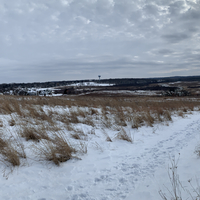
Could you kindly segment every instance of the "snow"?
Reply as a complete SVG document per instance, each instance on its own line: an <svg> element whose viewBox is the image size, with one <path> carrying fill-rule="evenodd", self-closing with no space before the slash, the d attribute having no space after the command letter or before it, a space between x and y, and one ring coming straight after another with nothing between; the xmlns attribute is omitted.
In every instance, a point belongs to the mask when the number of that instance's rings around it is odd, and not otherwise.
<svg viewBox="0 0 200 200"><path fill-rule="evenodd" d="M77 83L66 85L69 86L113 86L114 84L99 83L95 82L80 82L82 83Z"/></svg>
<svg viewBox="0 0 200 200"><path fill-rule="evenodd" d="M107 142L101 129L96 128L95 135L91 135L86 142L88 149L87 154L78 156L82 159L75 159L70 160L58 167L49 163L43 161L37 162L32 156L32 146L34 143L30 142L26 142L26 149L28 158L24 165L14 169L13 171L9 171L6 166L0 165L2 172L2 176L0 180L0 189L1 187L0 199L15 200L65 200L111 200L116 199L135 200L154 200L161 199L158 193L160 189L166 192L166 186L170 188L168 173L168 167L170 164L170 157L178 157L180 152L180 159L178 165L178 172L181 180L184 186L188 186L188 180L192 178L196 187L195 179L200 177L200 169L199 167L200 161L194 153L194 150L200 140L199 136L200 124L200 112L195 112L182 118L174 116L173 121L168 124L157 124L152 127L142 127L138 129L132 129L126 128L130 133L133 139L133 143L115 139L115 132L111 130L105 130L114 142ZM1 119L6 123L6 116L1 115ZM80 124L80 128L86 130L87 126ZM10 131L15 128L10 126Z"/></svg>
<svg viewBox="0 0 200 200"><path fill-rule="evenodd" d="M100 91L97 93L107 93L112 94L110 93L115 94L119 94L134 95L143 95L145 96L148 95L146 96L159 95L157 94L161 93L161 91L157 91L145 90L136 90L132 91L128 90L108 90L104 91Z"/></svg>

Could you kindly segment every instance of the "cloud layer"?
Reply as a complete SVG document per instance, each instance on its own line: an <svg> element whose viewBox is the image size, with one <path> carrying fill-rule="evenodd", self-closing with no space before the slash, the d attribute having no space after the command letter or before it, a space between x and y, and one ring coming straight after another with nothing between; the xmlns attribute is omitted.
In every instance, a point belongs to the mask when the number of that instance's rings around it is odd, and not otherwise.
<svg viewBox="0 0 200 200"><path fill-rule="evenodd" d="M99 0L33 0L0 0L0 25L1 29L0 34L0 82L25 82L82 79L94 79L100 74L105 78L120 78L125 77L129 78L144 77L172 76L177 75L195 75L200 74L200 0Z"/></svg>

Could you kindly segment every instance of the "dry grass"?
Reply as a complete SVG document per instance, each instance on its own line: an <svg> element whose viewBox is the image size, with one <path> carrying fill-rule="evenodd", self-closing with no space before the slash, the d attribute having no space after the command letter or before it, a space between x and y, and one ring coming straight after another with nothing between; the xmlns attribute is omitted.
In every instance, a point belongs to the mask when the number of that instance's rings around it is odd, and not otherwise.
<svg viewBox="0 0 200 200"><path fill-rule="evenodd" d="M78 140L81 140L81 137L79 133L71 133L71 137Z"/></svg>
<svg viewBox="0 0 200 200"><path fill-rule="evenodd" d="M15 126L16 123L14 119L12 117L9 121L9 125L11 126Z"/></svg>
<svg viewBox="0 0 200 200"><path fill-rule="evenodd" d="M87 145L85 143L81 142L80 142L77 148L79 149L77 151L82 154L86 154L87 152Z"/></svg>
<svg viewBox="0 0 200 200"><path fill-rule="evenodd" d="M147 112L145 117L145 121L146 121L148 125L152 127L155 121L154 116L153 118L153 114L152 116L150 112Z"/></svg>
<svg viewBox="0 0 200 200"><path fill-rule="evenodd" d="M132 124L132 128L136 128L137 129L143 125L144 123L145 117L142 115L136 115L133 119Z"/></svg>
<svg viewBox="0 0 200 200"><path fill-rule="evenodd" d="M88 134L96 135L95 134L95 128L92 128L89 132L88 130Z"/></svg>
<svg viewBox="0 0 200 200"><path fill-rule="evenodd" d="M195 152L194 152L199 158L200 156L200 145L199 145L195 147Z"/></svg>
<svg viewBox="0 0 200 200"><path fill-rule="evenodd" d="M194 110L194 108L200 105L199 101L190 101L190 99L182 98L172 98L169 100L166 98L151 98L153 97L145 98L134 98L128 97L124 98L120 97L83 97L79 96L75 97L68 97L67 99L64 97L25 97L5 96L0 97L0 113L6 114L17 113L18 116L26 118L28 117L34 119L34 120L45 121L53 126L55 120L60 121L67 125L80 123L84 123L90 126L95 127L95 119L101 119L102 123L106 128L110 128L114 125L122 126L126 126L128 121L133 121L133 128L137 128L145 124L152 126L157 122L168 121L172 120L171 116L171 112L177 112L181 110L184 112ZM75 107L78 109L70 109L69 113L64 114L60 114L52 109L57 106L71 108ZM50 110L44 113L43 106L48 106ZM109 119L114 117L114 122Z"/></svg>
<svg viewBox="0 0 200 200"><path fill-rule="evenodd" d="M72 123L76 124L80 122L78 118L78 114L75 112L71 112L70 119L69 117L69 122Z"/></svg>
<svg viewBox="0 0 200 200"><path fill-rule="evenodd" d="M106 140L106 141L111 142L112 142L112 140L108 134L104 129L102 129L104 136L105 134Z"/></svg>
<svg viewBox="0 0 200 200"><path fill-rule="evenodd" d="M11 140L12 139L7 139L7 140L2 137L2 135L1 134L0 141L0 153L2 157L1 157L0 161L7 165L8 167L8 164L14 167L17 166L21 165L20 158L26 158L26 154L25 153L23 144L19 141L19 138L15 138Z"/></svg>
<svg viewBox="0 0 200 200"><path fill-rule="evenodd" d="M95 127L95 123L94 125L93 118L91 117L86 117L85 119L81 121L81 123L94 127Z"/></svg>
<svg viewBox="0 0 200 200"><path fill-rule="evenodd" d="M133 143L133 140L131 136L130 132L128 133L122 128L120 132L118 132L118 134L116 136L117 139L124 140L128 142Z"/></svg>
<svg viewBox="0 0 200 200"><path fill-rule="evenodd" d="M170 111L164 111L163 115L167 121L172 121L172 119L171 115L172 115Z"/></svg>
<svg viewBox="0 0 200 200"><path fill-rule="evenodd" d="M99 115L99 114L98 110L94 109L95 108L90 108L90 115Z"/></svg>
<svg viewBox="0 0 200 200"><path fill-rule="evenodd" d="M0 120L0 127L3 127L3 122L4 121Z"/></svg>
<svg viewBox="0 0 200 200"><path fill-rule="evenodd" d="M111 142L112 142L112 140L108 135L106 138L106 141Z"/></svg>
<svg viewBox="0 0 200 200"><path fill-rule="evenodd" d="M165 98L145 97L128 97L124 98L120 97L95 97L83 96L57 97L32 97L0 96L0 114L12 116L8 124L15 127L11 130L18 130L18 135L28 140L40 142L34 144L37 150L37 154L40 158L54 162L57 165L73 157L73 154L79 151L86 152L87 148L85 144L81 142L77 145L76 149L70 145L65 136L68 135L77 140L88 140L88 136L93 137L90 134L94 135L98 137L95 133L95 129L104 128L118 132L115 138L127 141L132 143L133 139L130 133L125 131L126 126L132 126L132 128L138 128L145 125L153 127L154 124L162 122L165 124L172 120L174 114L183 117L185 113L189 113L193 110L200 106L200 102L198 99L194 100L187 98L175 98L171 97L170 99ZM17 145L16 140L4 140L4 138L0 138L1 152L2 157L6 163L14 163L11 165L16 166L20 164L20 157L25 157L22 143ZM85 130L89 130L84 133L82 129L76 129L79 123L83 124ZM113 141L108 134L105 133L106 141L112 142ZM0 127L3 127L7 123L3 123L0 119ZM13 155L13 161L8 155ZM58 134L61 130L62 134Z"/></svg>
<svg viewBox="0 0 200 200"><path fill-rule="evenodd" d="M36 141L38 142L42 139L50 140L49 139L49 138L45 130L37 129L33 127L28 126L30 127L28 127L24 126L26 127L21 127L20 131L17 133L22 137L24 137L27 141L30 140Z"/></svg>
<svg viewBox="0 0 200 200"><path fill-rule="evenodd" d="M52 121L52 116L45 113L41 106L30 106L32 105L26 107L26 108L28 112L28 116L34 119L45 121L46 121L50 124L52 124L50 125L54 124L53 119Z"/></svg>
<svg viewBox="0 0 200 200"><path fill-rule="evenodd" d="M183 118L184 116L184 115L183 111L178 111L177 115Z"/></svg>
<svg viewBox="0 0 200 200"><path fill-rule="evenodd" d="M72 138L80 140L87 140L88 138L88 136L86 135L82 129L74 129L74 133L72 133L70 134Z"/></svg>
<svg viewBox="0 0 200 200"><path fill-rule="evenodd" d="M77 150L75 150L67 140L64 135L63 133L57 133L52 140L43 140L38 144L40 145L35 146L35 149L39 157L48 161L52 161L55 164L59 166L61 164L59 163L65 162L70 159L74 157L73 154L77 152Z"/></svg>

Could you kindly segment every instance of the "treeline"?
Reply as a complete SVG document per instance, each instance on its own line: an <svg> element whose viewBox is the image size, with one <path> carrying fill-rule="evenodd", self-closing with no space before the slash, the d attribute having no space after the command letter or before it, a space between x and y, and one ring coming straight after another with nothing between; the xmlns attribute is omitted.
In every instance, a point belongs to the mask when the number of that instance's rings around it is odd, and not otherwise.
<svg viewBox="0 0 200 200"><path fill-rule="evenodd" d="M7 83L0 84L0 92L3 92L12 90L16 88L48 88L53 87L66 86L71 84L87 82L93 82L100 83L113 84L116 86L148 86L149 84L156 83L165 83L181 81L200 81L200 76L191 76L181 77L175 76L177 77L173 77L153 78L124 78L118 79L120 78L114 79L99 79L101 80L95 79L80 80L66 81L59 81L43 82L23 83L13 83L5 84Z"/></svg>

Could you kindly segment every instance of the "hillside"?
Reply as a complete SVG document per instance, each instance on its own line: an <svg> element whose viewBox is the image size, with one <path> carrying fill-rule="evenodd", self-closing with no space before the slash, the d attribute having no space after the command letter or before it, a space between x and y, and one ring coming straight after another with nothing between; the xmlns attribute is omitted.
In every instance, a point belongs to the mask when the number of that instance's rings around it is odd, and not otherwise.
<svg viewBox="0 0 200 200"><path fill-rule="evenodd" d="M80 95L109 96L128 96L143 95L147 96L151 95L156 96L199 96L200 92L200 76L189 76L187 77L166 77L162 78L130 79L117 79L85 80L63 81L58 81L38 83L18 83L4 84L0 84L0 93L8 95L11 94L24 96L25 95L50 95L54 94L58 95L69 94L77 95L82 94Z"/></svg>
<svg viewBox="0 0 200 200"><path fill-rule="evenodd" d="M196 148L199 155L199 131L200 127L199 114L200 102L198 98L180 97L169 98L145 97L130 98L114 97L69 96L58 97L0 96L0 143L0 167L2 174L0 181L1 192L0 199L14 199L25 200L29 199L46 200L58 199L62 200L67 199L95 200L132 199L149 200L162 199L157 192L161 191L170 197L169 191L173 190L170 185L168 173L171 159L180 157L177 165L181 183L192 193L195 198L198 194L194 193L193 189L187 181L191 178L193 187L198 189L199 177L199 159L194 152ZM189 194L182 192L183 198L190 198Z"/></svg>

